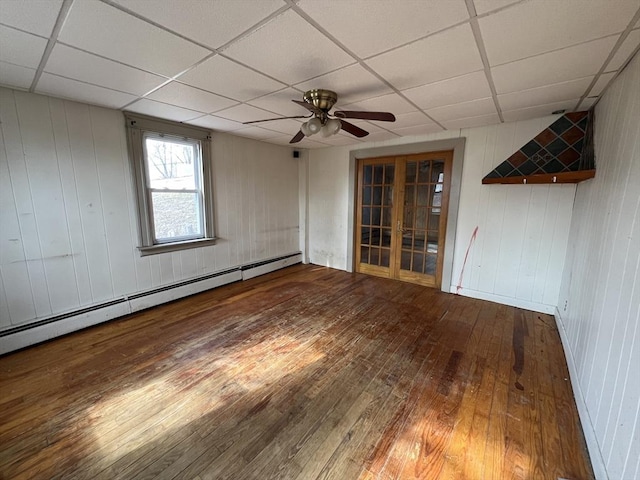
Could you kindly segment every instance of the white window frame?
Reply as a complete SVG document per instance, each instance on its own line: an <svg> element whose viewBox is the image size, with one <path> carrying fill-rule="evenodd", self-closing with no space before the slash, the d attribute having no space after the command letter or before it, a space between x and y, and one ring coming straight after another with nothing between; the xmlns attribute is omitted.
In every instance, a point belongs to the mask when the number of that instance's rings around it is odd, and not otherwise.
<svg viewBox="0 0 640 480"><path fill-rule="evenodd" d="M125 112L129 153L136 194L139 230L139 251L141 256L187 249L215 244L213 204L211 157L211 132L207 129L133 113ZM155 240L155 232L151 196L153 190L150 186L145 155L145 138L163 138L181 143L186 143L199 146L199 157L195 175L200 175L199 188L195 191L180 190L181 192L199 193L202 227L202 236Z"/></svg>

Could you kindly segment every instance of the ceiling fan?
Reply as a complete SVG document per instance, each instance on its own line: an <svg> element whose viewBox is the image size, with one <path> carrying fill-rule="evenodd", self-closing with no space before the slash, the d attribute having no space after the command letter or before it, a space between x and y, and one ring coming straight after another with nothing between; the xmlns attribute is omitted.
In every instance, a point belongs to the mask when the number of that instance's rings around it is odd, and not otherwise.
<svg viewBox="0 0 640 480"><path fill-rule="evenodd" d="M393 122L397 119L392 113L386 112L347 111L337 110L330 114L329 112L336 102L338 97L334 91L320 89L315 89L304 92L303 101L291 100L310 111L311 115L283 117L245 122L243 124L249 124L286 119L310 118L307 122L303 123L299 132L288 143L296 143L300 141L306 136L310 136L319 132L325 137L338 133L341 129L359 138L366 136L370 133L344 119L358 119Z"/></svg>

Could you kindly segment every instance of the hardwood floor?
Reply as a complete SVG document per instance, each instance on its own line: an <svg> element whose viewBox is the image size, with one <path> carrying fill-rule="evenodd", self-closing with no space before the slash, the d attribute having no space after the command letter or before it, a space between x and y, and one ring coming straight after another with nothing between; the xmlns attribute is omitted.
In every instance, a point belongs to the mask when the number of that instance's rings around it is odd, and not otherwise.
<svg viewBox="0 0 640 480"><path fill-rule="evenodd" d="M230 285L105 324L0 358L0 474L3 478L144 479L393 479L593 479L577 415L559 337L552 317L389 280L317 267L299 265L242 283Z"/></svg>

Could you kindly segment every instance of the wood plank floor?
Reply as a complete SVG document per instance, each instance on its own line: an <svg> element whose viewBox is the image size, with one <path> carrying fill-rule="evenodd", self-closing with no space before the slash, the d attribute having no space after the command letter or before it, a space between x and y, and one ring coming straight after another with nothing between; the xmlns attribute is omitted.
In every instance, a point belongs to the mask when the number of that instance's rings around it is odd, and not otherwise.
<svg viewBox="0 0 640 480"><path fill-rule="evenodd" d="M230 285L105 324L0 358L0 477L7 479L65 478L82 479L383 479L590 479L594 477L586 453L554 317L444 293L429 288L318 267L299 265L248 281Z"/></svg>

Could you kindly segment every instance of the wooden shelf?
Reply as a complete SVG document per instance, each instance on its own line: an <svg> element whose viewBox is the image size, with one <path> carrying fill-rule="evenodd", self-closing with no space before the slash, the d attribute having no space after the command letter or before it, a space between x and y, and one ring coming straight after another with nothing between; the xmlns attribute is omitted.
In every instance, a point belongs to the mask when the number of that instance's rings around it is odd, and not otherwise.
<svg viewBox="0 0 640 480"><path fill-rule="evenodd" d="M578 183L595 177L595 169L590 170L586 170L548 174L540 174L524 176L520 176L496 178L484 178L482 181L483 184L549 184Z"/></svg>

